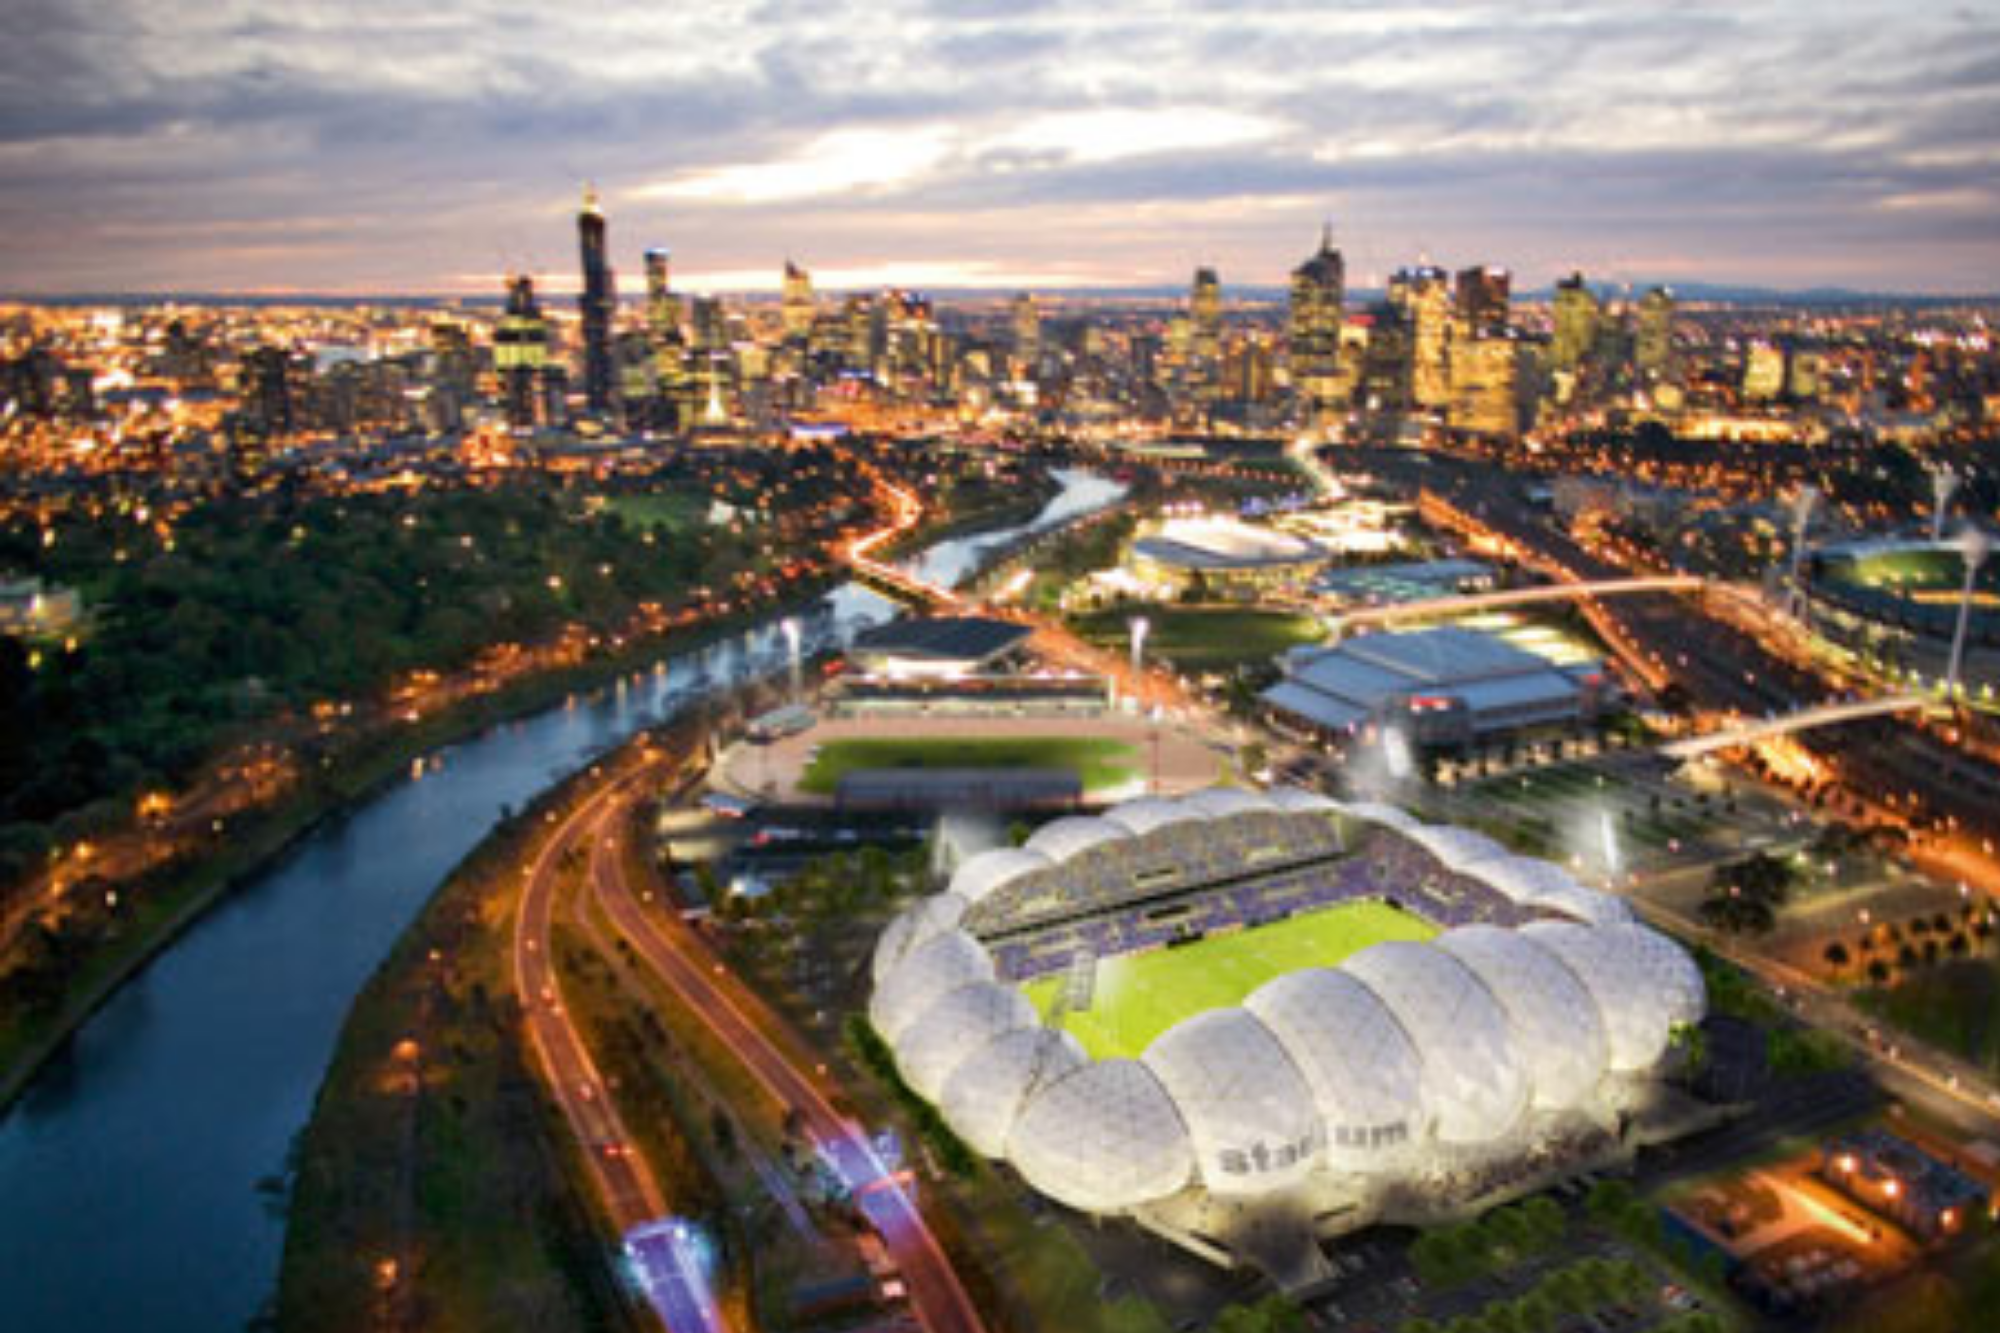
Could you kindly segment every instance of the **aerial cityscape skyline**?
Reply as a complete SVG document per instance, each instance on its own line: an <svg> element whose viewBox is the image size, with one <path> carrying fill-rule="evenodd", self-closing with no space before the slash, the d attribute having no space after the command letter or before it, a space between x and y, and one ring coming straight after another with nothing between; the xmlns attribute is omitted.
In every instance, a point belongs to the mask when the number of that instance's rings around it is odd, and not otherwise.
<svg viewBox="0 0 2000 1333"><path fill-rule="evenodd" d="M36 0L1 70L0 289L18 295L155 291L486 294L505 271L569 272L546 226L593 180L632 236L677 250L688 290L768 288L787 254L819 272L822 288L1132 287L1173 283L1199 263L1243 284L1280 283L1297 238L1333 215L1361 287L1418 258L1508 263L1531 288L1577 267L1617 282L1682 281L1973 294L2000 265L1989 131L2000 24L1989 11L1774 2L1648 15L1617 5L1273 6L1246 15L1200 5L1136 6L1110 15L1067 4L715 5L652 15L609 4L522 15L475 2L404 15L394 6L207 7L195 15L144 0L73 6Z"/></svg>

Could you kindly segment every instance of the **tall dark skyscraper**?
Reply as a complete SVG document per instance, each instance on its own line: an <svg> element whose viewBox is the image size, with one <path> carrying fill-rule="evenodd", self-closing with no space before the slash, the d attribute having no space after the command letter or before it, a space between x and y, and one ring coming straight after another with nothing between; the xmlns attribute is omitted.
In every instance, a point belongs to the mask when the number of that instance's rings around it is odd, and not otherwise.
<svg viewBox="0 0 2000 1333"><path fill-rule="evenodd" d="M671 254L665 247L653 247L646 251L644 257L647 291L647 323L656 344L678 339L682 312L679 298L671 288Z"/></svg>
<svg viewBox="0 0 2000 1333"><path fill-rule="evenodd" d="M595 190L587 188L578 220L583 283L580 301L584 358L584 386L589 410L600 415L610 411L613 397L613 369L610 334L615 305L613 280L607 257L606 224Z"/></svg>
<svg viewBox="0 0 2000 1333"><path fill-rule="evenodd" d="M1508 270L1490 265L1481 265L1460 270L1456 279L1458 314L1472 334L1480 334L1506 325L1509 319L1511 286L1511 276Z"/></svg>
<svg viewBox="0 0 2000 1333"><path fill-rule="evenodd" d="M538 392L548 359L548 328L536 300L532 278L522 275L510 279L504 316L494 334L494 363L503 383L508 424L515 429L531 429L537 424Z"/></svg>
<svg viewBox="0 0 2000 1333"><path fill-rule="evenodd" d="M1335 397L1344 296L1344 263L1340 252L1332 246L1330 225L1323 230L1319 250L1294 269L1291 276L1288 352L1294 389L1309 415L1315 415L1330 407Z"/></svg>

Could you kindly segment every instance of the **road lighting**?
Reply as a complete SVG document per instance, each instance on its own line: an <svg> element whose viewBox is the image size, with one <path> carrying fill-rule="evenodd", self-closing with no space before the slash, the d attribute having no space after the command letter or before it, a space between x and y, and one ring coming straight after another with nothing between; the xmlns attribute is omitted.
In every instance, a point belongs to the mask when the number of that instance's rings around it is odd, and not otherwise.
<svg viewBox="0 0 2000 1333"><path fill-rule="evenodd" d="M1965 567L1964 580L1945 684L1945 696L1947 700L1954 698L1959 690L1964 644L1968 629L1977 571L1991 550L1991 540L1982 529L1968 526L1960 533L1959 548Z"/></svg>

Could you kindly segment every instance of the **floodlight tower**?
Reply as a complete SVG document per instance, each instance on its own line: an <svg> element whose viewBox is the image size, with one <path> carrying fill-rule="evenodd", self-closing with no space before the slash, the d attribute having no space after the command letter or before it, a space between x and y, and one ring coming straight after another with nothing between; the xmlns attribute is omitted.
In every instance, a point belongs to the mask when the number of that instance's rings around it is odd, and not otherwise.
<svg viewBox="0 0 2000 1333"><path fill-rule="evenodd" d="M1787 604L1794 608L1792 612L1795 616L1803 612L1804 598L1800 581L1808 533L1814 508L1819 494L1817 487L1808 485L1801 489L1792 504L1793 525L1788 577Z"/></svg>
<svg viewBox="0 0 2000 1333"><path fill-rule="evenodd" d="M1128 623L1130 646L1130 669L1135 700L1141 698L1143 649L1145 641L1150 629L1150 622L1145 616L1135 616Z"/></svg>
<svg viewBox="0 0 2000 1333"><path fill-rule="evenodd" d="M787 641L790 694L792 702L797 702L802 692L801 648L802 640L801 625L797 618L788 616L781 621L781 629Z"/></svg>
<svg viewBox="0 0 2000 1333"><path fill-rule="evenodd" d="M1957 488L1959 479L1950 468L1941 466L1931 472L1934 505L1930 527L1930 538L1934 543L1942 540L1947 505Z"/></svg>
<svg viewBox="0 0 2000 1333"><path fill-rule="evenodd" d="M1965 568L1965 572L1945 686L1945 694L1948 701L1956 697L1959 690L1964 644L1968 631L1977 571L1991 551L1991 540L1983 530L1969 526L1960 533L1959 546Z"/></svg>

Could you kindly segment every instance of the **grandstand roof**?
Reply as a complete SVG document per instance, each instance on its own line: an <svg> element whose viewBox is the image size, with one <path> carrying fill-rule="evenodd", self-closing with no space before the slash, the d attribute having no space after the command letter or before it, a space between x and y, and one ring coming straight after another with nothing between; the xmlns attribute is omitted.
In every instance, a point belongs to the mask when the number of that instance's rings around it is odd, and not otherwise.
<svg viewBox="0 0 2000 1333"><path fill-rule="evenodd" d="M1326 551L1314 542L1227 518L1170 519L1157 532L1134 542L1134 555L1161 564L1191 570L1214 571L1242 570L1314 563L1326 559Z"/></svg>
<svg viewBox="0 0 2000 1333"><path fill-rule="evenodd" d="M1020 645L1033 634L1031 627L1004 620L976 617L902 619L862 631L853 641L853 652L868 655L976 663L991 660Z"/></svg>

